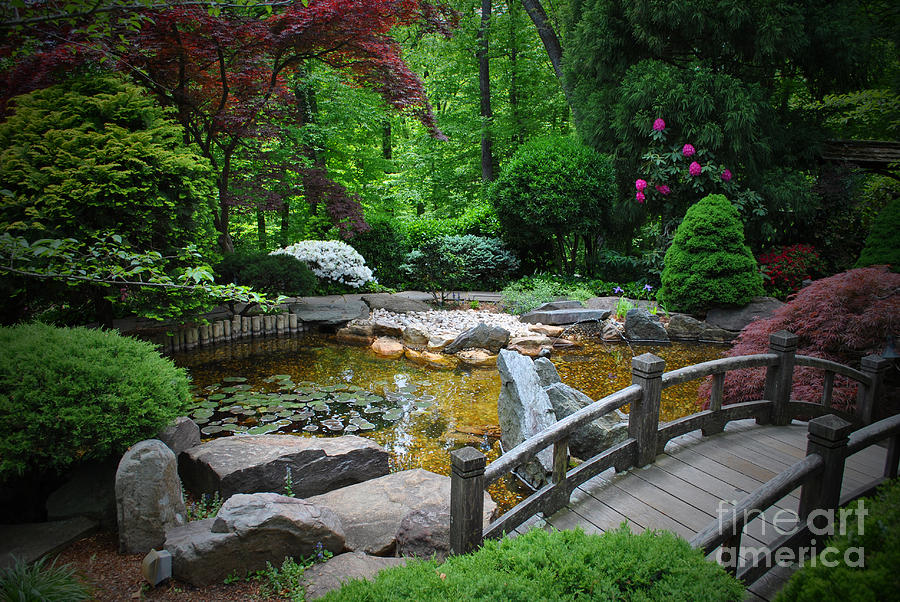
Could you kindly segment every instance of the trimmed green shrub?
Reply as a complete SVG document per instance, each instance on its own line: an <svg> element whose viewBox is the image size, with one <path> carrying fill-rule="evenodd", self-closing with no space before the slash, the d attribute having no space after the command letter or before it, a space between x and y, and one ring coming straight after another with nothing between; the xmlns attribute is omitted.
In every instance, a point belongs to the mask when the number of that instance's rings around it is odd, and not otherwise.
<svg viewBox="0 0 900 602"><path fill-rule="evenodd" d="M893 271L900 272L900 197L896 197L885 207L879 212L872 225L863 249L855 267L864 267L874 265L890 265Z"/></svg>
<svg viewBox="0 0 900 602"><path fill-rule="evenodd" d="M881 488L875 498L865 498L867 512L860 530L855 513L847 523L847 532L839 534L817 547L821 552L827 547L836 548L828 553L828 557L821 556L814 565L810 562L796 573L775 599L779 602L819 602L825 600L877 601L895 599L900 588L900 520L900 481L895 479ZM847 566L845 554L849 556L851 565L863 559L864 567ZM830 564L837 561L836 566L826 566L823 560Z"/></svg>
<svg viewBox="0 0 900 602"><path fill-rule="evenodd" d="M610 208L616 197L614 162L610 156L600 154L570 137L537 138L523 144L507 162L497 180L491 186L488 193L495 209L505 237L523 260L528 259L540 268L552 261L556 272L572 272L580 261L588 268L596 264L595 256L599 249L595 241L608 232Z"/></svg>
<svg viewBox="0 0 900 602"><path fill-rule="evenodd" d="M493 289L502 287L511 277L519 265L518 260L507 250L499 239L467 235L463 236L445 236L429 240L407 255L403 268L414 285L430 291Z"/></svg>
<svg viewBox="0 0 900 602"><path fill-rule="evenodd" d="M224 284L231 283L250 286L254 289L270 294L282 294L298 296L313 295L318 282L316 276L305 264L288 255L271 255L264 252L254 253L234 253L226 256L216 267L217 282Z"/></svg>
<svg viewBox="0 0 900 602"><path fill-rule="evenodd" d="M562 298L583 301L595 296L590 288L547 275L526 276L509 285L502 290L503 304L507 311L514 314L521 314L526 313L545 303Z"/></svg>
<svg viewBox="0 0 900 602"><path fill-rule="evenodd" d="M184 412L190 399L189 382L186 372L160 356L152 344L120 335L116 332L76 328L56 328L42 323L0 328L0 480L30 471L58 471L82 459L104 459L122 453L132 444L151 436Z"/></svg>
<svg viewBox="0 0 900 602"><path fill-rule="evenodd" d="M724 195L709 195L689 208L677 230L672 243L665 256L665 266L661 275L662 285L659 295L669 310L701 312L715 305L742 305L763 293L762 280L754 256L744 241L743 229L737 210Z"/></svg>
<svg viewBox="0 0 900 602"><path fill-rule="evenodd" d="M42 558L30 565L16 559L13 565L0 569L0 599L5 601L28 602L75 602L91 599L90 590L75 577L75 568L68 564L56 567L55 560L45 567L46 558Z"/></svg>
<svg viewBox="0 0 900 602"><path fill-rule="evenodd" d="M379 573L374 582L354 581L325 597L322 601L383 600L495 600L516 601L589 599L600 600L741 600L745 588L719 565L705 560L703 554L672 533L647 531L635 536L624 527L601 535L587 535L581 530L548 533L537 528L515 538L486 542L482 548L470 554L452 557L439 567L434 561L412 561L404 567L393 568Z"/></svg>
<svg viewBox="0 0 900 602"><path fill-rule="evenodd" d="M382 216L376 216L367 218L370 229L355 235L349 242L365 260L367 266L371 268L379 284L389 287L400 287L407 277L401 267L409 250L406 238L402 229L394 219Z"/></svg>

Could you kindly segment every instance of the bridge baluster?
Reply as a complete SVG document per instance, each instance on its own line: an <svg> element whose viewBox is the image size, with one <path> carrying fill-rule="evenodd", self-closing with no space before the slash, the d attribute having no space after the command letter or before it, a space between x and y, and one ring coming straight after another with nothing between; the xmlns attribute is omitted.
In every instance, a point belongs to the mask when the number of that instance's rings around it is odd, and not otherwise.
<svg viewBox="0 0 900 602"><path fill-rule="evenodd" d="M860 383L858 390L856 414L864 425L871 424L873 420L876 400L881 397L883 379L890 365L888 360L878 355L870 355L862 358L860 370L872 378L872 386L866 386Z"/></svg>
<svg viewBox="0 0 900 602"><path fill-rule="evenodd" d="M805 519L816 510L835 510L840 504L840 498L848 440L853 428L852 424L834 415L827 415L811 420L808 425L808 438L807 455L818 454L823 458L824 466L820 476L806 481L801 490L799 513L801 519ZM827 518L824 513L817 513L816 527L821 529L825 526L818 523Z"/></svg>
<svg viewBox="0 0 900 602"><path fill-rule="evenodd" d="M470 446L451 452L450 546L453 554L463 554L474 550L481 546L483 533L484 477L486 458L484 454Z"/></svg>
<svg viewBox="0 0 900 602"><path fill-rule="evenodd" d="M780 356L777 364L767 368L764 395L766 399L773 401L771 423L777 425L786 425L790 423L791 417L788 412L788 405L791 393L796 351L798 347L798 337L790 332L783 330L770 335L770 341L769 352Z"/></svg>
<svg viewBox="0 0 900 602"><path fill-rule="evenodd" d="M635 465L639 467L648 465L653 462L657 454L657 449L659 414L661 400L662 382L661 378L665 367L664 360L652 354L648 353L632 358L632 384L640 385L642 389L642 394L639 400L631 404L629 418L629 436L637 440L637 451Z"/></svg>

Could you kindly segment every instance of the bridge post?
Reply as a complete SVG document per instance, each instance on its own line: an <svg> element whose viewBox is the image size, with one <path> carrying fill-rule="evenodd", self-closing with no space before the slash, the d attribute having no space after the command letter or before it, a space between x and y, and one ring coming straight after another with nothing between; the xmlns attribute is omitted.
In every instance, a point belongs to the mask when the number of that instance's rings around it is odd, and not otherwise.
<svg viewBox="0 0 900 602"><path fill-rule="evenodd" d="M806 520L815 511L824 511L813 516L814 524L808 525L819 530L827 528L828 511L834 511L840 504L840 498L848 440L853 428L852 424L834 415L825 415L811 420L808 425L808 440L807 455L818 454L825 460L822 474L817 478L807 480L801 490L799 509L800 518Z"/></svg>
<svg viewBox="0 0 900 602"><path fill-rule="evenodd" d="M629 437L636 439L637 443L637 452L635 460L635 466L642 467L653 462L657 454L658 428L662 386L661 377L664 371L665 365L664 360L652 354L648 353L632 358L632 384L641 385L642 393L640 399L631 404L629 416Z"/></svg>
<svg viewBox="0 0 900 602"><path fill-rule="evenodd" d="M859 385L857 398L856 413L862 424L867 425L873 423L876 400L881 396L883 379L890 366L890 361L878 355L870 355L862 358L860 370L872 378L872 386Z"/></svg>
<svg viewBox="0 0 900 602"><path fill-rule="evenodd" d="M789 424L791 420L787 407L790 400L796 351L798 347L798 337L792 333L783 330L771 334L769 338L770 342L769 352L778 355L779 359L777 365L768 367L766 374L764 398L774 402L771 418L771 424L782 426Z"/></svg>
<svg viewBox="0 0 900 602"><path fill-rule="evenodd" d="M471 447L465 447L451 452L451 489L450 512L450 545L452 554L463 554L481 547L483 532L484 478L486 459L484 454Z"/></svg>

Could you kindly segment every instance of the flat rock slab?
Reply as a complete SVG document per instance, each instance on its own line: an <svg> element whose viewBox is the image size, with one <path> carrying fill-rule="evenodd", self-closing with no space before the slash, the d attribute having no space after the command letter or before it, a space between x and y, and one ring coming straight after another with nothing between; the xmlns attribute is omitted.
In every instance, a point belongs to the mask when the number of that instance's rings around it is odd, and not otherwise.
<svg viewBox="0 0 900 602"><path fill-rule="evenodd" d="M410 298L399 294L379 293L362 295L362 299L368 306L371 310L382 309L394 313L404 313L411 312L428 311L432 309L430 306L422 301Z"/></svg>
<svg viewBox="0 0 900 602"><path fill-rule="evenodd" d="M567 325L585 321L601 321L606 319L610 315L611 311L607 309L595 309L584 308L580 309L562 309L543 311L534 311L524 314L519 318L523 322L532 324Z"/></svg>
<svg viewBox="0 0 900 602"><path fill-rule="evenodd" d="M423 507L445 508L449 514L450 492L450 478L419 469L398 472L309 498L307 501L324 508L329 508L337 514L344 529L347 549L380 556L392 555L396 549L398 532L405 516ZM484 496L484 526L488 525L496 509L496 505L485 491Z"/></svg>
<svg viewBox="0 0 900 602"><path fill-rule="evenodd" d="M296 314L303 323L313 323L329 326L340 325L355 319L367 318L369 314L369 308L361 299L348 298L340 296L331 296L327 297L304 297L289 305L290 312Z"/></svg>
<svg viewBox="0 0 900 602"><path fill-rule="evenodd" d="M368 439L351 435L331 438L320 438L285 435L243 435L216 439L184 451L179 460L179 470L186 488L198 494L219 492L224 500L237 493L283 492L287 469L290 469L294 493L299 497L308 497L388 474L388 452Z"/></svg>
<svg viewBox="0 0 900 602"><path fill-rule="evenodd" d="M46 503L48 521L60 521L81 516L100 522L101 527L115 531L117 525L115 491L115 476L119 460L103 462L89 462L70 471L68 481L49 496Z"/></svg>
<svg viewBox="0 0 900 602"><path fill-rule="evenodd" d="M371 556L360 552L351 552L335 556L324 563L315 565L305 570L303 576L307 600L319 599L329 592L339 588L348 581L361 579L372 580L382 570L406 564L407 558L395 558Z"/></svg>
<svg viewBox="0 0 900 602"><path fill-rule="evenodd" d="M778 309L784 305L782 301L769 297L756 297L748 304L740 308L714 308L709 310L706 316L706 322L712 326L731 331L740 331L753 320L768 318Z"/></svg>
<svg viewBox="0 0 900 602"><path fill-rule="evenodd" d="M55 554L74 542L96 531L99 526L98 522L84 517L78 517L70 519L50 522L9 525L0 525L0 568L12 566L16 558L30 564L43 556Z"/></svg>

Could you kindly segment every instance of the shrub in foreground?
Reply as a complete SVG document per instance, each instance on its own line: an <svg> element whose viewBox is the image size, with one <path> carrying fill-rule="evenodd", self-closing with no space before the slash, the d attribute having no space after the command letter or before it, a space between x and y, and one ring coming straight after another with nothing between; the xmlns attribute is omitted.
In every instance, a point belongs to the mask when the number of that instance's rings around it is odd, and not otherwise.
<svg viewBox="0 0 900 602"><path fill-rule="evenodd" d="M660 293L662 300L670 310L701 312L715 305L742 305L763 293L762 282L755 259L744 241L743 227L737 210L724 195L709 195L689 208L682 222L677 229L672 244L666 253Z"/></svg>
<svg viewBox="0 0 900 602"><path fill-rule="evenodd" d="M827 556L819 558L815 565L810 563L796 573L776 598L777 602L840 600L873 601L895 599L900 587L900 574L897 570L900 565L900 481L895 480L883 487L876 496L865 500L867 512L860 529L855 514L847 523L847 532L835 536L824 545L820 544L817 549L834 548ZM848 566L844 561L847 550L852 565L862 558L864 566L860 567ZM838 561L836 566L825 566L823 559L828 564ZM860 553L850 549L858 548ZM855 502L849 507L856 508Z"/></svg>
<svg viewBox="0 0 900 602"><path fill-rule="evenodd" d="M306 265L287 255L271 255L264 253L235 253L227 256L216 267L217 281L223 284L232 283L249 286L256 290L274 295L281 294L300 296L308 296L314 293L317 283L316 277Z"/></svg>
<svg viewBox="0 0 900 602"><path fill-rule="evenodd" d="M802 290L789 302L774 312L771 318L751 322L740 334L727 356L735 356L767 352L769 334L785 329L799 336L798 354L814 356L858 367L860 358L868 354L881 353L889 337L900 336L900 274L892 273L885 267L872 267L853 270L815 281ZM764 369L746 369L726 372L724 403L737 403L762 399L765 379ZM796 367L794 373L792 398L817 403L822 399L823 371L807 367ZM849 410L855 402L857 383L839 375L834 378L833 403L838 409ZM879 401L882 412L896 402L898 392L891 378L897 379L894 370L888 374L889 378L883 399ZM704 383L700 393L708 399L709 383Z"/></svg>
<svg viewBox="0 0 900 602"><path fill-rule="evenodd" d="M184 411L190 398L188 378L184 370L175 367L170 360L162 358L152 344L110 332L80 328L56 328L42 323L0 328L0 480L30 471L60 470L83 458L106 458L123 452L131 445L152 435Z"/></svg>
<svg viewBox="0 0 900 602"><path fill-rule="evenodd" d="M374 582L354 581L322 599L327 601L348 600L501 600L531 602L535 600L590 599L603 600L741 600L744 588L720 566L705 560L702 553L691 548L687 542L668 532L646 532L634 536L624 527L601 535L587 535L580 530L549 533L536 529L513 539L486 542L484 547L473 553L454 557L439 565L432 561L412 561L404 567L393 568L379 574Z"/></svg>

